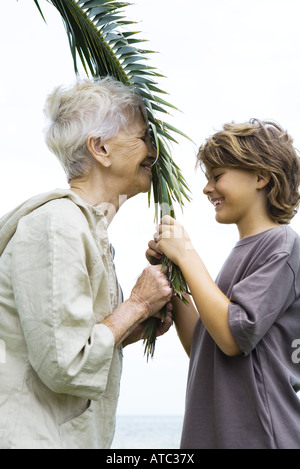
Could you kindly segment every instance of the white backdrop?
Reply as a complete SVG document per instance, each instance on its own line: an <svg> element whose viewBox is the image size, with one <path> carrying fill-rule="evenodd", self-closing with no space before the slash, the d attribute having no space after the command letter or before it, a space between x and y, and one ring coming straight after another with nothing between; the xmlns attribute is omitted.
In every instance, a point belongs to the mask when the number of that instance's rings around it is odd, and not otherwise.
<svg viewBox="0 0 300 469"><path fill-rule="evenodd" d="M201 192L205 182L202 173L194 170L196 149L206 138L228 121L246 121L253 117L275 120L288 130L294 138L296 147L300 145L300 59L299 55L300 33L300 3L296 0L136 0L136 4L126 9L126 16L139 23L137 27L148 41L147 48L160 52L151 56L151 63L167 76L160 83L161 88L170 93L169 100L183 112L174 112L166 119L189 135L196 144L179 139L179 144L173 147L175 161L179 164L191 188L193 201L186 205L183 215L177 208L177 218L183 222L193 242L214 278L238 237L236 227L219 225L214 221L214 209ZM0 162L0 216L28 197L58 187L67 187L64 173L56 159L46 148L43 137L43 107L46 96L57 84L73 82L74 78L73 66L66 35L59 14L44 0L40 0L47 22L46 26L32 0L2 0L0 22L1 65L0 82L0 133L1 139ZM173 329L158 341L154 359L147 364L141 343L124 349L124 368L118 414L170 414L183 414L188 360ZM147 208L147 195L143 194L125 203L109 227L110 238L116 250L116 264L119 280L127 298L136 279L146 264L144 253L148 242L155 230L153 222L153 207ZM300 233L299 214L292 223L292 227Z"/></svg>

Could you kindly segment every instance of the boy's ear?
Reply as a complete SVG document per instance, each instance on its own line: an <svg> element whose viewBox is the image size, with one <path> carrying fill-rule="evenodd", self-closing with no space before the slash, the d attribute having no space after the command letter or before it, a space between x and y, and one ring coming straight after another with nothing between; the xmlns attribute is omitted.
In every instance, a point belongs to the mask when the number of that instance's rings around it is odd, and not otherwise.
<svg viewBox="0 0 300 469"><path fill-rule="evenodd" d="M262 170L260 170L257 174L257 187L258 189L262 189L269 184L271 176L271 175L268 171Z"/></svg>
<svg viewBox="0 0 300 469"><path fill-rule="evenodd" d="M90 154L101 164L106 168L108 168L111 164L110 157L109 159L109 154L106 147L102 142L100 137L94 137L90 135L89 135L86 140L86 146Z"/></svg>

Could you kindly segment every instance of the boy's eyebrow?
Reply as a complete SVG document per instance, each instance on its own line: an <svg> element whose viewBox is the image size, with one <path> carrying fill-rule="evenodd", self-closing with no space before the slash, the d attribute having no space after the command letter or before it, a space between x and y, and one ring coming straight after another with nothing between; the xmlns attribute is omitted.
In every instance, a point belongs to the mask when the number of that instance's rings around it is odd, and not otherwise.
<svg viewBox="0 0 300 469"><path fill-rule="evenodd" d="M208 179L212 176L213 172L216 168L212 167L208 169L207 169L204 174L206 175L204 176Z"/></svg>
<svg viewBox="0 0 300 469"><path fill-rule="evenodd" d="M204 173L206 178L209 180L209 178L213 176L214 171L224 168L220 166L215 166L210 168Z"/></svg>

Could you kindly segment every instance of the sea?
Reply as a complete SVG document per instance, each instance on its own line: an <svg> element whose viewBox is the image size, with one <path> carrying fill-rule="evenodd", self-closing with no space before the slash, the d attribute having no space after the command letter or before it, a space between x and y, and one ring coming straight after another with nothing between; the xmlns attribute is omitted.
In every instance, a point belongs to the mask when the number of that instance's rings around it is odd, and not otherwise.
<svg viewBox="0 0 300 469"><path fill-rule="evenodd" d="M183 416L151 416L147 415L143 416L126 416L122 415L117 417L115 437L111 448L114 449L179 449L183 419Z"/></svg>

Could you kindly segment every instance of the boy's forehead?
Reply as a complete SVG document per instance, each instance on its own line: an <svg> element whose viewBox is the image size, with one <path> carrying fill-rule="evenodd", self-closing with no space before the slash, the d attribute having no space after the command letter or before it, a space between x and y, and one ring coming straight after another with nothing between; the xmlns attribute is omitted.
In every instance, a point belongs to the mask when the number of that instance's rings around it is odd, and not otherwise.
<svg viewBox="0 0 300 469"><path fill-rule="evenodd" d="M211 175L211 171L206 169L205 169L204 173L207 180L209 180Z"/></svg>

